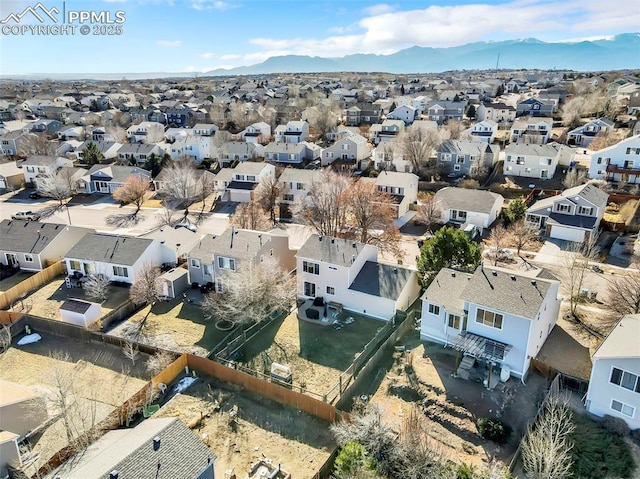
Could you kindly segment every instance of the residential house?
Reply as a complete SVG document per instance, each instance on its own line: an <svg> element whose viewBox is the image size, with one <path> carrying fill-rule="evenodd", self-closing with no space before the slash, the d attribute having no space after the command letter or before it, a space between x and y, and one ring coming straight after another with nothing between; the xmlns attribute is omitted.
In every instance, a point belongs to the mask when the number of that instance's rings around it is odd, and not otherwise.
<svg viewBox="0 0 640 479"><path fill-rule="evenodd" d="M267 258L271 258L276 261L278 265L286 271L292 271L296 266L294 252L289 249L289 238L287 234L277 230L266 232L232 228L225 230L221 235L207 235L192 248L188 255L188 264L190 281L201 285L213 284L218 292L224 292L224 275L233 273L243 268L250 268L259 264Z"/></svg>
<svg viewBox="0 0 640 479"><path fill-rule="evenodd" d="M463 227L470 224L475 226L481 230L490 226L498 217L501 212L504 203L504 199L501 195L489 191L451 187L446 187L436 192L435 200L442 213L442 222L447 223L459 224Z"/></svg>
<svg viewBox="0 0 640 479"><path fill-rule="evenodd" d="M87 134L86 127L80 126L68 125L60 128L56 133L59 141L73 140L85 141Z"/></svg>
<svg viewBox="0 0 640 479"><path fill-rule="evenodd" d="M290 121L285 125L279 125L275 130L274 141L294 144L306 141L309 131L309 124L305 121Z"/></svg>
<svg viewBox="0 0 640 479"><path fill-rule="evenodd" d="M456 120L460 121L463 119L466 103L462 102L444 101L436 101L428 103L427 114L428 120L435 121L439 126L449 120Z"/></svg>
<svg viewBox="0 0 640 479"><path fill-rule="evenodd" d="M191 229L179 227L175 228L167 226L162 226L140 236L142 238L159 241L164 247L161 252L160 263L166 266L174 266L186 262L189 252L203 239L204 235L190 230Z"/></svg>
<svg viewBox="0 0 640 479"><path fill-rule="evenodd" d="M83 236L64 256L67 271L70 276L76 272L86 276L100 274L104 275L111 281L134 284L136 276L145 265L160 266L163 246L160 241L156 240L99 233L93 233Z"/></svg>
<svg viewBox="0 0 640 479"><path fill-rule="evenodd" d="M79 144L73 153L77 159L81 162L85 162L84 155L84 150L90 143L94 143L99 151L101 152L105 160L114 160L118 158L119 151L124 145L120 143L111 141L86 141Z"/></svg>
<svg viewBox="0 0 640 479"><path fill-rule="evenodd" d="M371 178L363 178L359 181L370 181L374 182L378 191L388 194L393 200L395 214L395 218L400 218L406 214L409 210L410 205L417 203L418 187L418 183L419 177L412 173L386 171L382 171L375 179Z"/></svg>
<svg viewBox="0 0 640 479"><path fill-rule="evenodd" d="M559 295L560 282L546 270L534 270L526 273L493 267L479 266L472 275L445 267L438 273L425 292L422 299L421 339L443 344L463 353L462 365L477 362L487 366L497 365L504 381L510 376L525 379L530 366L531 358L535 358L555 324L558 316L561 302ZM463 378L468 369L464 366L457 371ZM470 357L470 361L466 361L463 357Z"/></svg>
<svg viewBox="0 0 640 479"><path fill-rule="evenodd" d="M32 185L36 185L36 177L42 175L53 175L60 168L64 166L73 166L73 161L63 157L45 156L39 156L38 155L28 157L25 161L21 163L20 168L22 168L24 175L25 183Z"/></svg>
<svg viewBox="0 0 640 479"><path fill-rule="evenodd" d="M3 220L0 224L0 263L6 266L19 268L26 271L40 271L55 262L60 261L72 246L93 230L60 224L17 220Z"/></svg>
<svg viewBox="0 0 640 479"><path fill-rule="evenodd" d="M144 121L138 124L130 126L127 130L127 136L131 143L147 143L151 144L162 140L164 136L164 126L160 123L148 121Z"/></svg>
<svg viewBox="0 0 640 479"><path fill-rule="evenodd" d="M190 135L177 140L170 146L171 152L170 154L173 160L177 160L185 157L190 159L200 164L203 160L212 158L214 154L213 136L198 135L194 136Z"/></svg>
<svg viewBox="0 0 640 479"><path fill-rule="evenodd" d="M301 299L314 299L320 297L327 302L339 303L344 309L367 315L384 320L390 320L398 310L406 311L419 295L419 288L416 271L402 267L378 263L378 247L348 240L312 234L296 254L297 295Z"/></svg>
<svg viewBox="0 0 640 479"><path fill-rule="evenodd" d="M121 164L128 164L143 165L151 155L159 156L163 156L163 151L157 144L147 143L129 143L121 146L118 150L118 159Z"/></svg>
<svg viewBox="0 0 640 479"><path fill-rule="evenodd" d="M614 129L614 122L604 118L600 118L588 122L588 123L572 130L567 133L567 144L569 145L587 148L598 134L606 134L612 132Z"/></svg>
<svg viewBox="0 0 640 479"><path fill-rule="evenodd" d="M290 206L299 202L307 196L314 182L322 181L322 170L312 170L293 168L288 167L284 169L279 178L279 183L281 188L280 211L280 219L291 219Z"/></svg>
<svg viewBox="0 0 640 479"><path fill-rule="evenodd" d="M11 190L15 190L24 186L25 182L24 172L22 168L18 167L16 161L10 161L6 162L0 163L0 190L10 189Z"/></svg>
<svg viewBox="0 0 640 479"><path fill-rule="evenodd" d="M403 121L398 119L386 119L380 124L371 125L369 132L369 138L374 145L380 145L378 144L389 142L397 138L400 133L404 131L405 125Z"/></svg>
<svg viewBox="0 0 640 479"><path fill-rule="evenodd" d="M473 176L480 174L485 170L491 167L498 158L499 150L498 146L479 141L457 140L446 140L437 148L437 161L438 171L441 176L462 176L466 175Z"/></svg>
<svg viewBox="0 0 640 479"><path fill-rule="evenodd" d="M167 128L164 134L164 138L167 142L172 143L178 140L184 139L189 136L194 136L195 133L193 129L185 128Z"/></svg>
<svg viewBox="0 0 640 479"><path fill-rule="evenodd" d="M233 178L234 173L234 169L230 168L226 168L222 167L216 174L214 180L214 194L222 201L229 201L229 195L227 191L227 187L231 182Z"/></svg>
<svg viewBox="0 0 640 479"><path fill-rule="evenodd" d="M202 441L178 418L149 418L132 428L112 430L108 432L78 454L64 463L50 474L47 479L62 477L66 479L114 479L167 477L185 479L215 479L214 465L216 458Z"/></svg>
<svg viewBox="0 0 640 479"><path fill-rule="evenodd" d="M607 96L613 98L617 101L627 99L640 88L640 78L631 76L625 76L627 77L622 77L610 83L607 87Z"/></svg>
<svg viewBox="0 0 640 479"><path fill-rule="evenodd" d="M322 166L326 166L333 163L338 160L345 163L355 165L355 167L360 166L362 161L370 157L370 148L366 138L358 134L349 134L336 141L333 145L327 148L322 151L321 162Z"/></svg>
<svg viewBox="0 0 640 479"><path fill-rule="evenodd" d="M32 134L26 133L20 130L15 131L11 131L5 134L0 137L0 153L4 156L13 156L21 154L26 146L34 139L38 137Z"/></svg>
<svg viewBox="0 0 640 479"><path fill-rule="evenodd" d="M528 99L518 102L516 108L516 116L548 117L553 115L557 110L557 105L555 102L548 100L542 100L535 98L528 98Z"/></svg>
<svg viewBox="0 0 640 479"><path fill-rule="evenodd" d="M111 134L107 133L105 128L101 127L97 127L92 130L91 135L91 140L94 142L115 142L115 137Z"/></svg>
<svg viewBox="0 0 640 479"><path fill-rule="evenodd" d="M374 164L374 168L379 171L386 171L413 172L413 166L411 162L404 159L404 155L401 148L389 148L388 145L383 144L371 150L371 159Z"/></svg>
<svg viewBox="0 0 640 479"><path fill-rule="evenodd" d="M281 142L279 143L269 143L264 149L265 160L279 163L300 164L307 159L309 159L309 154L306 142L293 144Z"/></svg>
<svg viewBox="0 0 640 479"><path fill-rule="evenodd" d="M382 115L384 114L382 105L378 103L359 102L343 111L343 120L346 126L359 126L365 124L373 125L380 122Z"/></svg>
<svg viewBox="0 0 640 479"><path fill-rule="evenodd" d="M0 380L0 431L8 431L17 435L21 439L30 432L33 431L46 422L48 418L47 405L44 398L39 392L32 388L4 380Z"/></svg>
<svg viewBox="0 0 640 479"><path fill-rule="evenodd" d="M163 111L166 115L166 121L168 125L178 127L183 127L188 126L190 119L194 116L194 112L188 107L180 104L172 108L167 108Z"/></svg>
<svg viewBox="0 0 640 479"><path fill-rule="evenodd" d="M593 364L585 403L587 409L590 413L601 417L607 415L623 419L633 431L640 428L640 314L624 316L605 339L593 355Z"/></svg>
<svg viewBox="0 0 640 479"><path fill-rule="evenodd" d="M83 177L78 180L78 191L82 193L96 193L111 194L127 180L130 176L134 175L146 178L151 182L151 172L134 166L104 165L97 164L92 166L90 170Z"/></svg>
<svg viewBox="0 0 640 479"><path fill-rule="evenodd" d="M213 136L219 129L217 125L208 123L198 123L193 126L193 134L197 136Z"/></svg>
<svg viewBox="0 0 640 479"><path fill-rule="evenodd" d="M216 179L216 175L208 170L198 168L194 170L190 180L181 186L186 196L192 198L197 198L202 191L203 186L206 186L205 190L213 186ZM164 167L152 181L155 191L162 193L162 190L165 190L168 182L171 181L171 169ZM175 181L175 177L174 175L173 181Z"/></svg>
<svg viewBox="0 0 640 479"><path fill-rule="evenodd" d="M631 94L627 106L627 114L637 117L640 112L640 86L638 86L638 89Z"/></svg>
<svg viewBox="0 0 640 479"><path fill-rule="evenodd" d="M51 137L56 135L57 131L61 129L64 125L61 121L50 119L41 119L31 123L31 132L37 134L43 134L48 136L46 137Z"/></svg>
<svg viewBox="0 0 640 479"><path fill-rule="evenodd" d="M498 131L498 125L495 121L491 120L484 120L476 123L470 128L463 131L463 136L468 136L474 141L478 141L488 143L490 144L494 142L496 135Z"/></svg>
<svg viewBox="0 0 640 479"><path fill-rule="evenodd" d="M629 138L625 139L614 145L592 153L591 162L589 170L589 178L600 179L604 179L617 182L624 181L629 183L640 184L640 135L636 135Z"/></svg>
<svg viewBox="0 0 640 479"><path fill-rule="evenodd" d="M516 120L511 127L510 134L510 143L525 143L544 144L549 141L553 125L553 119L539 117L533 118L529 117Z"/></svg>
<svg viewBox="0 0 640 479"><path fill-rule="evenodd" d="M402 121L406 125L410 125L417 119L419 114L419 110L415 107L411 105L404 105L398 107L386 115L386 120L398 120Z"/></svg>
<svg viewBox="0 0 640 479"><path fill-rule="evenodd" d="M231 141L224 144L220 149L220 159L223 165L227 166L236 161L242 162L246 162L247 160L254 159L263 153L263 149L261 145L256 143L250 143L238 141Z"/></svg>
<svg viewBox="0 0 640 479"><path fill-rule="evenodd" d="M253 198L253 191L260 182L268 177L275 178L275 167L268 163L244 162L238 164L233 170L233 176L231 181L226 187L229 197L229 201L236 202L250 202Z"/></svg>
<svg viewBox="0 0 640 479"><path fill-rule="evenodd" d="M505 150L505 158L503 172L505 176L516 176L542 179L546 180L554 177L557 167L561 162L561 158L564 158L562 164L571 164L570 158L573 156L573 150L566 146L556 143L546 144L520 144L516 143L508 146Z"/></svg>
<svg viewBox="0 0 640 479"><path fill-rule="evenodd" d="M268 123L262 122L258 122L250 125L238 134L238 137L249 143L264 143L268 142L271 137L271 127Z"/></svg>
<svg viewBox="0 0 640 479"><path fill-rule="evenodd" d="M522 93L528 91L530 88L525 80L513 79L505 84L506 91L510 93Z"/></svg>
<svg viewBox="0 0 640 479"><path fill-rule="evenodd" d="M482 103L477 109L476 114L476 118L481 121L490 120L500 123L513 122L516 117L516 109L512 106L502 103Z"/></svg>
<svg viewBox="0 0 640 479"><path fill-rule="evenodd" d="M564 190L561 194L541 199L537 201L526 210L526 221L532 225L544 230L545 236L552 238L575 242L581 242L586 240L597 231L603 216L608 200L608 194L593 184L585 184Z"/></svg>

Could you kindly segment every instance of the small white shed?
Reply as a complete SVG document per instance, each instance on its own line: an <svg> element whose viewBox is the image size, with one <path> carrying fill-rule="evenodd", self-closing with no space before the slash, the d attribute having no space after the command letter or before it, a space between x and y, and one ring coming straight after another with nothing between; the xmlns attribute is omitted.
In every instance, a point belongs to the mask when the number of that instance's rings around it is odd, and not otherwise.
<svg viewBox="0 0 640 479"><path fill-rule="evenodd" d="M188 270L184 268L174 268L159 276L158 280L160 289L162 295L168 298L174 299L185 291L189 286L189 281Z"/></svg>
<svg viewBox="0 0 640 479"><path fill-rule="evenodd" d="M102 308L100 304L77 299L69 299L64 302L60 308L60 314L63 322L64 322L84 327L88 327L100 319L102 315Z"/></svg>

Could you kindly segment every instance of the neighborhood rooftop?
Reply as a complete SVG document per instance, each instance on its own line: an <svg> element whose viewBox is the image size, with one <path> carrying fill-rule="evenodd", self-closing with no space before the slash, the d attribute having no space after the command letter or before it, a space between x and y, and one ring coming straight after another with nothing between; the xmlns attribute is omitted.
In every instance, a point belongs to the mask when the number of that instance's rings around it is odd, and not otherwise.
<svg viewBox="0 0 640 479"><path fill-rule="evenodd" d="M487 214L491 212L499 195L489 191L450 187L445 187L437 192L437 199L443 203L443 207L447 209L452 209L465 211L469 211Z"/></svg>
<svg viewBox="0 0 640 479"><path fill-rule="evenodd" d="M121 265L132 266L149 247L153 241L148 239L113 235L98 233L85 235L67 254L66 258L77 260L96 261Z"/></svg>
<svg viewBox="0 0 640 479"><path fill-rule="evenodd" d="M362 243L349 240L313 234L304 244L297 253L297 257L348 267L352 264L354 258L364 249L366 245Z"/></svg>
<svg viewBox="0 0 640 479"><path fill-rule="evenodd" d="M26 253L39 254L60 234L69 226L61 224L35 222L19 220L3 220L0 224L0 249Z"/></svg>
<svg viewBox="0 0 640 479"><path fill-rule="evenodd" d="M618 323L597 350L594 355L594 359L611 358L635 358L640 357L640 314L624 316Z"/></svg>
<svg viewBox="0 0 640 479"><path fill-rule="evenodd" d="M349 287L350 290L356 291L371 295L394 300L398 299L407 284L411 279L414 272L410 269L368 261L367 261Z"/></svg>

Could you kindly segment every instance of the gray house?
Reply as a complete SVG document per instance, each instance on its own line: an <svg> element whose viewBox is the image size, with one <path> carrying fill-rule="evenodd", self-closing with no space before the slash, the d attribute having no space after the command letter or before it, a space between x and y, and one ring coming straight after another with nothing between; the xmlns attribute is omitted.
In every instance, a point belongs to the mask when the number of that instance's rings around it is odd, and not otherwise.
<svg viewBox="0 0 640 479"><path fill-rule="evenodd" d="M459 121L463 119L466 106L466 102L441 101L429 102L427 110L428 120L436 121L439 125L449 120L457 120Z"/></svg>
<svg viewBox="0 0 640 479"><path fill-rule="evenodd" d="M569 145L583 147L588 147L591 142L595 139L596 135L601 134L610 133L614 128L614 122L604 118L600 118L591 121L586 124L572 130L567 133L567 144Z"/></svg>
<svg viewBox="0 0 640 479"><path fill-rule="evenodd" d="M12 161L10 162L0 163L0 190L7 189L16 189L22 187L25 183L24 171L18 166L16 161Z"/></svg>
<svg viewBox="0 0 640 479"><path fill-rule="evenodd" d="M446 140L440 146L437 151L437 159L438 171L441 176L461 176L465 175L474 176L478 175L484 169L490 168L493 164L498 159L499 149L498 145L493 145L480 141L456 140Z"/></svg>
<svg viewBox="0 0 640 479"><path fill-rule="evenodd" d="M528 116L543 117L552 116L557 109L557 105L555 102L548 100L542 100L534 98L529 98L518 103L516 109L516 116Z"/></svg>
<svg viewBox="0 0 640 479"><path fill-rule="evenodd" d="M129 177L134 175L149 179L151 182L151 174L149 171L133 166L103 165L98 164L93 166L86 174L78 180L78 191L84 193L98 193L111 194L126 181Z"/></svg>
<svg viewBox="0 0 640 479"><path fill-rule="evenodd" d="M276 143L269 143L265 148L265 160L281 163L296 164L302 163L307 158L307 148L304 143L290 143L278 142Z"/></svg>

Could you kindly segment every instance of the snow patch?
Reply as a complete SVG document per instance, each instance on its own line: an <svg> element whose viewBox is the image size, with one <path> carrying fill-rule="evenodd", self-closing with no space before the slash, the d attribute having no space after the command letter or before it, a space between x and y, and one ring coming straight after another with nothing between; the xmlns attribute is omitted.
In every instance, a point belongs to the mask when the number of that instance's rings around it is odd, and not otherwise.
<svg viewBox="0 0 640 479"><path fill-rule="evenodd" d="M41 336L37 333L32 333L34 334L27 335L20 339L16 344L20 346L35 343L41 340Z"/></svg>
<svg viewBox="0 0 640 479"><path fill-rule="evenodd" d="M174 387L173 386L173 391L176 393L180 393L188 388L190 385L196 381L196 378L190 377L185 377L176 383Z"/></svg>

